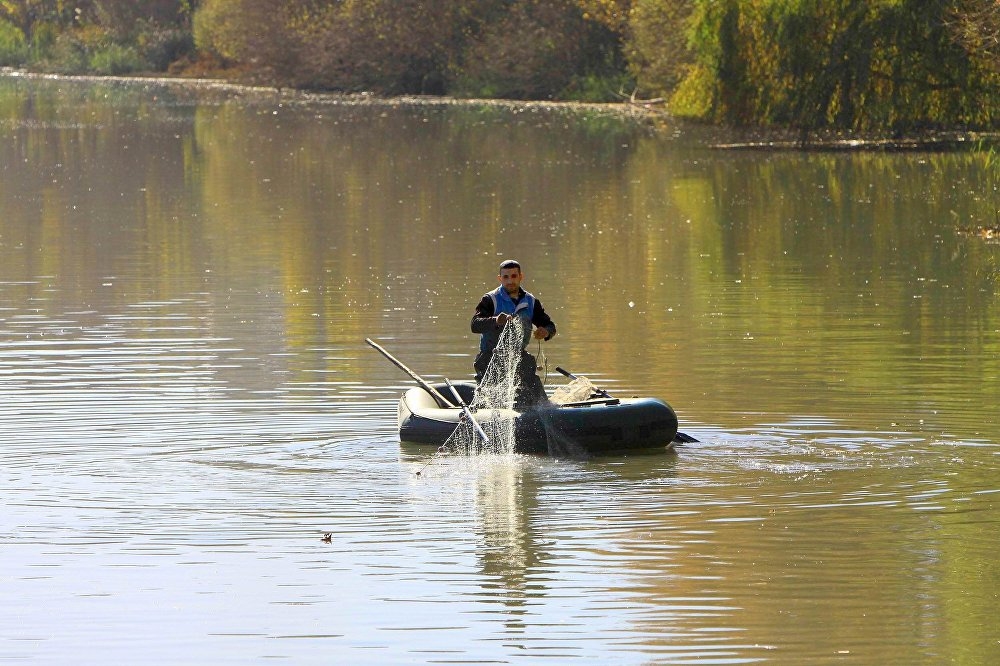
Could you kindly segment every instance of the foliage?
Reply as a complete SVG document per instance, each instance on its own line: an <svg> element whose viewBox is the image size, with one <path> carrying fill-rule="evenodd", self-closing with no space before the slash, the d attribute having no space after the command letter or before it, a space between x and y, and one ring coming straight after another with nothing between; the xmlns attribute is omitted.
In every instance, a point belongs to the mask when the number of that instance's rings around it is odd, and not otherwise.
<svg viewBox="0 0 1000 666"><path fill-rule="evenodd" d="M613 35L606 26L586 18L573 0L542 2L528 1L516 2L497 19L486 24L464 55L461 85L469 94L529 99L549 98L580 87L590 73L590 86L596 81L600 74L621 70ZM596 94L592 87L589 94Z"/></svg>
<svg viewBox="0 0 1000 666"><path fill-rule="evenodd" d="M241 54L241 27L238 23L240 14L238 3L215 0L205 0L195 14L193 20L193 36L196 48L203 54L218 56L224 58L238 58Z"/></svg>
<svg viewBox="0 0 1000 666"><path fill-rule="evenodd" d="M0 23L14 28L24 46L10 50L11 39L0 39L0 56L7 64L28 65L40 69L71 73L95 72L120 74L146 70L163 70L172 62L193 50L189 27L190 7L188 0L150 0L139 3L129 0L79 0L73 4L62 0L0 0Z"/></svg>
<svg viewBox="0 0 1000 666"><path fill-rule="evenodd" d="M26 61L28 53L27 45L21 32L13 25L6 21L0 21L0 66L14 66L19 65Z"/></svg>
<svg viewBox="0 0 1000 666"><path fill-rule="evenodd" d="M191 31L148 22L139 22L140 28L134 38L134 43L144 64L144 68L153 71L165 71L175 62L194 53L194 41Z"/></svg>
<svg viewBox="0 0 1000 666"><path fill-rule="evenodd" d="M113 31L118 38L128 37L147 29L149 24L170 28L182 29L190 27L191 8L186 0L144 0L140 3L133 0L92 0L86 10L81 9L80 15L83 22L96 24Z"/></svg>
<svg viewBox="0 0 1000 666"><path fill-rule="evenodd" d="M145 0L139 3L132 0L94 0L88 10L80 12L80 22L85 25L91 24L101 27L120 48L122 55L131 49L137 59L136 69L163 71L173 62L192 53L195 48L190 24L192 13L188 0Z"/></svg>
<svg viewBox="0 0 1000 666"><path fill-rule="evenodd" d="M991 0L146 0L0 0L0 62L66 72L122 73L166 70L179 61L212 60L255 80L287 86L394 94L422 93L511 98L588 100L668 98L674 113L719 123L899 133L934 127L994 127L1000 120L1000 4Z"/></svg>
<svg viewBox="0 0 1000 666"><path fill-rule="evenodd" d="M275 28L280 28L270 10L280 8L269 6L274 3L265 0L204 0L193 16L193 34L195 45L199 51L216 56L228 61L252 61L260 56L256 51L262 31L257 26L268 25L273 40L279 36L274 34Z"/></svg>
<svg viewBox="0 0 1000 666"><path fill-rule="evenodd" d="M660 0L635 0L631 9L624 49L630 73L634 76L639 90L655 96L670 95L690 72L694 63L692 53L688 46L688 27L694 8L694 0L678 0L674 2L664 2Z"/></svg>
<svg viewBox="0 0 1000 666"><path fill-rule="evenodd" d="M29 43L33 40L36 27L43 26L47 24L70 25L75 18L76 8L60 0L0 0L0 20L6 21L15 26Z"/></svg>
<svg viewBox="0 0 1000 666"><path fill-rule="evenodd" d="M900 131L947 125L989 125L997 120L992 104L982 104L984 93L997 100L996 81L987 75L981 58L958 46L947 19L953 4L950 0L748 0L697 0L692 41L697 56L696 67L681 86L687 106L701 105L711 120L740 124L774 124L809 129L833 127L870 131L881 129Z"/></svg>
<svg viewBox="0 0 1000 666"><path fill-rule="evenodd" d="M446 93L528 98L548 98L563 95L610 98L613 91L599 89L617 82L625 70L618 34L607 24L615 16L608 7L598 18L591 18L580 5L590 0L349 0L335 3L304 0L292 4L270 0L205 0L194 15L194 36L198 49L234 64L246 65L263 77L279 84L351 91L371 90L386 94ZM257 28L266 23L266 32Z"/></svg>
<svg viewBox="0 0 1000 666"><path fill-rule="evenodd" d="M985 65L995 72L1000 71L1000 4L993 0L956 0L950 12L949 24L959 43L970 53L981 57Z"/></svg>
<svg viewBox="0 0 1000 666"><path fill-rule="evenodd" d="M144 62L134 47L111 43L100 49L96 50L89 55L88 70L98 74L113 75L121 75L143 70Z"/></svg>
<svg viewBox="0 0 1000 666"><path fill-rule="evenodd" d="M625 31L629 22L632 9L635 0L575 0L575 4L583 11L583 17L589 21L594 21L603 25L614 32L621 33Z"/></svg>
<svg viewBox="0 0 1000 666"><path fill-rule="evenodd" d="M409 93L444 93L451 80L462 48L472 34L476 33L483 12L488 11L493 3L488 0L438 0L432 3L419 0L347 0L331 8L315 8L293 24L299 36L299 63L306 83L316 87L347 90L373 90L390 94ZM283 74L290 79L295 73L287 70Z"/></svg>

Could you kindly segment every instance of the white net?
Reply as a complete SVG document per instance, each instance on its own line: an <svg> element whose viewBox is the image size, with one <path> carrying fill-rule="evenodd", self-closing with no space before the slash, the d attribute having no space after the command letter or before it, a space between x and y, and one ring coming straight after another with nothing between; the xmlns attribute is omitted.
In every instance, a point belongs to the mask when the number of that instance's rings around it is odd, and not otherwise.
<svg viewBox="0 0 1000 666"><path fill-rule="evenodd" d="M575 378L569 383L556 389L550 399L552 403L561 405L589 400L593 394L597 393L596 387L588 378L580 376Z"/></svg>
<svg viewBox="0 0 1000 666"><path fill-rule="evenodd" d="M505 326L488 367L478 387L470 408L476 421L487 435L489 441L485 442L472 423L464 419L445 443L444 450L457 453L512 455L515 447L515 403L519 388L519 367L523 352L524 326L530 326L519 317L512 317Z"/></svg>

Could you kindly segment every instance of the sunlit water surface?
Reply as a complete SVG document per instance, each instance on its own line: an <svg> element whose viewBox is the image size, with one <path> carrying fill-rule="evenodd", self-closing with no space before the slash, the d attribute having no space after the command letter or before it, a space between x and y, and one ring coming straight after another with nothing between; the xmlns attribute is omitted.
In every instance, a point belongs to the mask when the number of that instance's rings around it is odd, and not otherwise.
<svg viewBox="0 0 1000 666"><path fill-rule="evenodd" d="M478 108L373 104L218 88L12 77L0 79L0 473L5 502L0 518L0 662L9 663L465 663L991 663L1000 659L999 450L1000 314L997 291L998 246L957 231L995 217L994 181L976 154L735 154L713 151L702 131L680 127L654 135L610 117L542 108ZM561 335L542 346L553 387L556 364L587 375L615 393L661 396L678 410L682 430L701 440L674 453L577 461L543 457L456 457L398 443L395 400L412 381L362 342L372 336L427 378L467 379L477 342L467 331L472 308L508 255L525 263L526 282L556 319Z"/></svg>

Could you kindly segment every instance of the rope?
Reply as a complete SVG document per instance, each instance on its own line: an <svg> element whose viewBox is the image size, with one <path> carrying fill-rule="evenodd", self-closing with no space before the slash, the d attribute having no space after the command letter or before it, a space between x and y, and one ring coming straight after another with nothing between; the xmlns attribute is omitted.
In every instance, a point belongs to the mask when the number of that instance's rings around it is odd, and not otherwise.
<svg viewBox="0 0 1000 666"><path fill-rule="evenodd" d="M537 352L536 353L536 371L542 371L542 383L543 385L547 384L547 358L542 350L541 339L536 339Z"/></svg>

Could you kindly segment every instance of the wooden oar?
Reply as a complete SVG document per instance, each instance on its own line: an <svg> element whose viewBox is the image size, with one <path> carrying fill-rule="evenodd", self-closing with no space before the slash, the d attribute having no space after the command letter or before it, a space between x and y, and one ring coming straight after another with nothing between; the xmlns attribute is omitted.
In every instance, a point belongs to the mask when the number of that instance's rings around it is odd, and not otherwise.
<svg viewBox="0 0 1000 666"><path fill-rule="evenodd" d="M448 378L444 378L455 399L463 411L464 415L469 419L477 433L482 439L485 444L489 445L489 438L486 433L474 417L471 411L454 386Z"/></svg>
<svg viewBox="0 0 1000 666"><path fill-rule="evenodd" d="M396 366L405 372L423 388L430 393L440 408L454 408L459 406L454 404L426 381L395 358L379 345L370 339L366 337L365 342L378 351Z"/></svg>
<svg viewBox="0 0 1000 666"><path fill-rule="evenodd" d="M698 442L698 440L691 436L677 430L673 439L674 442L683 443L689 443ZM603 389L594 386L594 390L597 394L609 399L613 399L613 396ZM571 379L578 379L578 377L562 368L557 366L556 369L558 372Z"/></svg>

